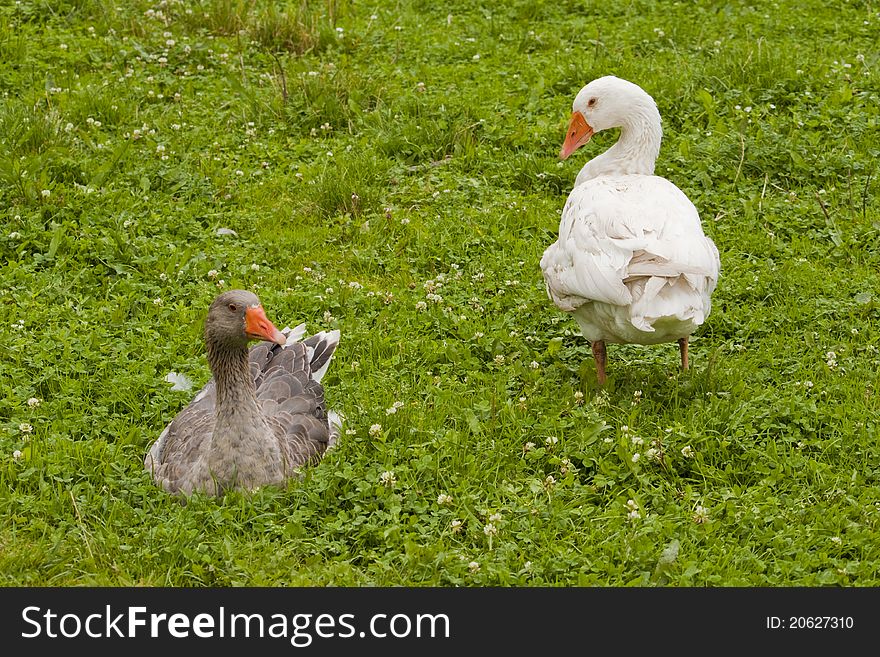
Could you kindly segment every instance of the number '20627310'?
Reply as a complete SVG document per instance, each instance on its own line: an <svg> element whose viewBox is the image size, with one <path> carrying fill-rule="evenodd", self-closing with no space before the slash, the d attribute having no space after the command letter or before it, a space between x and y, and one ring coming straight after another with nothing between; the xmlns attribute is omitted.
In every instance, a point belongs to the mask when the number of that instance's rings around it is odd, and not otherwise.
<svg viewBox="0 0 880 657"><path fill-rule="evenodd" d="M852 629L854 625L854 619L849 616L792 616L788 617L766 616L766 629Z"/></svg>

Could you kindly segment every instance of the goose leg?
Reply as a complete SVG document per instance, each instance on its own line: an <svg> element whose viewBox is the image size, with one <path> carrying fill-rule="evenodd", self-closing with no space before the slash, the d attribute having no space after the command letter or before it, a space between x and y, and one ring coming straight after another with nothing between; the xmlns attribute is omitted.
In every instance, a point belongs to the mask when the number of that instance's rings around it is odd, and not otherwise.
<svg viewBox="0 0 880 657"><path fill-rule="evenodd" d="M688 370L689 366L688 351L688 337L683 337L678 340L681 356L681 362L682 370Z"/></svg>
<svg viewBox="0 0 880 657"><path fill-rule="evenodd" d="M604 385L606 380L605 370L606 360L606 348L604 340L598 340L591 343L592 351L596 365L598 382L600 385Z"/></svg>

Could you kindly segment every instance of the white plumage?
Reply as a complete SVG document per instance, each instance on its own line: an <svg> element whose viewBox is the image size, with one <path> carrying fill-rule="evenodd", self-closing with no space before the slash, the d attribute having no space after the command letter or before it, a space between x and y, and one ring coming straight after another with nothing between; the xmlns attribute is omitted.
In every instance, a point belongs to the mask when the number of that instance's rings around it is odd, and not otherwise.
<svg viewBox="0 0 880 657"><path fill-rule="evenodd" d="M614 146L585 165L565 205L560 224L558 240L546 250L540 262L548 294L559 308L572 314L594 349L600 382L604 382L604 342L650 344L680 340L683 367L687 367L687 337L708 317L721 263L714 243L703 233L698 212L684 193L668 180L652 175L661 139L660 117L652 98L634 84L609 76L594 81L581 90L573 104L572 122L560 157L567 157L599 130L621 126L621 137Z"/></svg>

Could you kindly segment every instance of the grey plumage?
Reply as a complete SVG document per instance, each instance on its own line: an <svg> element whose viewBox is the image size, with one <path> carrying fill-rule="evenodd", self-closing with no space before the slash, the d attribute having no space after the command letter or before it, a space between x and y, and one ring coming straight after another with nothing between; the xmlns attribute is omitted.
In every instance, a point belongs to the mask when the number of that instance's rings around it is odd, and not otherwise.
<svg viewBox="0 0 880 657"><path fill-rule="evenodd" d="M281 333L266 319L255 295L241 291L232 291L219 296L211 306L205 328L206 347L213 377L188 405L169 424L149 450L144 463L156 482L169 492L187 494L200 490L209 494L219 494L231 488L251 489L265 485L282 485L304 466L318 462L339 432L338 419L331 423L320 380L339 342L339 331L321 332L299 342L303 326ZM281 342L292 339L283 346L267 339L248 349L246 340L254 338L246 313L265 321L259 335Z"/></svg>

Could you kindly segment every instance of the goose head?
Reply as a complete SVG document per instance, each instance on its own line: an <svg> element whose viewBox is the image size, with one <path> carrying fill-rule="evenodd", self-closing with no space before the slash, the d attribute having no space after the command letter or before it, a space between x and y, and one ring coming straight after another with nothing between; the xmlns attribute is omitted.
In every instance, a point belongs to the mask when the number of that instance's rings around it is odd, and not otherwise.
<svg viewBox="0 0 880 657"><path fill-rule="evenodd" d="M232 290L223 293L216 298L210 307L205 323L205 340L210 344L229 348L246 346L249 340L268 340L284 346L286 338L272 323L266 316L259 299L255 294L244 290Z"/></svg>
<svg viewBox="0 0 880 657"><path fill-rule="evenodd" d="M659 131L660 127L660 116L653 98L637 85L614 76L605 76L594 80L582 88L573 101L571 121L560 154L560 159L565 160L576 150L588 142L594 134L600 131L617 127L625 127L640 119L646 119L648 123Z"/></svg>

